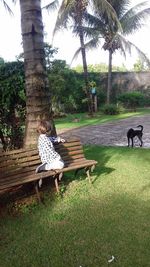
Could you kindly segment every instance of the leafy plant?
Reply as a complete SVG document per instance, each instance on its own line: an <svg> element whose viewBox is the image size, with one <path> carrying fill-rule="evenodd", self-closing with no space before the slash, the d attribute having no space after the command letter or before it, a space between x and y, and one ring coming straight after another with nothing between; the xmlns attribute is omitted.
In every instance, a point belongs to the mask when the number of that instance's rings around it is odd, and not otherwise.
<svg viewBox="0 0 150 267"><path fill-rule="evenodd" d="M0 105L0 136L4 149L8 148L18 148L21 146L23 138L23 129L25 117L25 100L26 98L24 90L24 71L23 62L10 62L0 65L0 100L1 98Z"/></svg>
<svg viewBox="0 0 150 267"><path fill-rule="evenodd" d="M140 107L144 106L145 101L145 97L144 96L141 92L136 91L132 92L134 91L130 92L129 92L121 94L118 98L119 101L123 104L125 108L129 108L134 111L136 111L137 106L138 107Z"/></svg>
<svg viewBox="0 0 150 267"><path fill-rule="evenodd" d="M77 78L75 71L72 70L67 66L65 61L61 60L54 60L52 64L52 66L51 70L48 75L49 79L50 87L50 91L51 95L54 114L62 112L71 112L71 113L79 111L85 111L86 107L86 103L82 103L82 99L86 98L83 90L83 77L80 79Z"/></svg>
<svg viewBox="0 0 150 267"><path fill-rule="evenodd" d="M104 114L109 115L115 115L120 113L120 111L119 106L118 106L114 104L107 104L103 106L102 110Z"/></svg>

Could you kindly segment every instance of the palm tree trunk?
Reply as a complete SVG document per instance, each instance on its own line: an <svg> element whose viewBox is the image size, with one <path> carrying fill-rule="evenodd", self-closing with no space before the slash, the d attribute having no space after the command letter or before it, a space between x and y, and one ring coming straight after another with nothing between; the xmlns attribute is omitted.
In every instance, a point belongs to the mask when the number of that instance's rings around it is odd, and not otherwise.
<svg viewBox="0 0 150 267"><path fill-rule="evenodd" d="M49 91L48 84L48 80L46 70L45 57L44 52L43 31L43 27L41 9L41 0L20 0L21 18L21 23L23 43L24 55L25 78L26 96L26 126L25 131L24 146L27 147L35 145L37 142L37 130L36 132L37 125L40 120L47 120L51 121L53 129L53 133L55 133L55 127L51 115L51 109Z"/></svg>
<svg viewBox="0 0 150 267"><path fill-rule="evenodd" d="M108 73L108 78L107 93L107 98L106 103L109 104L110 104L110 96L112 89L112 52L113 51L109 50L109 58Z"/></svg>
<svg viewBox="0 0 150 267"><path fill-rule="evenodd" d="M91 96L89 89L89 84L88 71L87 66L86 55L84 41L84 37L82 29L82 28L81 26L79 36L80 40L81 50L82 57L83 67L84 74L85 86L86 93L88 101L88 110L90 114L93 114L93 109L92 105Z"/></svg>

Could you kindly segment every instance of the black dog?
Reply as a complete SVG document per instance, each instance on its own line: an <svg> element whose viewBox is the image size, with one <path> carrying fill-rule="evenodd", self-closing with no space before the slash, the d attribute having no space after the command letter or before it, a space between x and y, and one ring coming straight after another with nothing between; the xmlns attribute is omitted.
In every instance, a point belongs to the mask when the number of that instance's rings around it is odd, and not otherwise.
<svg viewBox="0 0 150 267"><path fill-rule="evenodd" d="M131 139L132 148L134 143L133 140L136 135L137 136L141 143L140 145L142 148L143 143L142 139L143 133L143 126L141 125L136 126L141 128L141 130L135 130L131 128L128 130L127 134L128 144L128 148L130 145L130 141Z"/></svg>

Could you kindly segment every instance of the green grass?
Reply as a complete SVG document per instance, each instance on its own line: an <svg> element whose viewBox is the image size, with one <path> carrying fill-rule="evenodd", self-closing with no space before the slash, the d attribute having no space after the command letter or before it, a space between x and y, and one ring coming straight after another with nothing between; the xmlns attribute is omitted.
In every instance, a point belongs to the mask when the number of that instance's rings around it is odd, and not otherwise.
<svg viewBox="0 0 150 267"><path fill-rule="evenodd" d="M84 175L80 174L78 178L74 178L72 174L67 174L64 178L65 183L62 188L64 193L62 198L55 195L50 191L45 194L45 205L32 205L22 208L22 213L17 213L14 215L6 215L1 218L0 223L0 267L45 267L106 267L110 266L119 267L149 267L150 237L150 166L150 156L149 149L112 147L86 146L85 151L88 158L97 160L98 164L92 177L93 185L89 184ZM107 262L111 255L115 255L116 261L110 264Z"/></svg>
<svg viewBox="0 0 150 267"><path fill-rule="evenodd" d="M138 116L150 113L150 109L138 109L137 112L127 112L116 115L104 115L99 112L95 114L94 113L94 117L90 117L85 113L72 114L68 114L67 117L58 119L55 119L55 124L57 129L68 128L72 128L90 125L95 125L113 121L116 120L123 119L135 116ZM77 119L78 121L75 120Z"/></svg>

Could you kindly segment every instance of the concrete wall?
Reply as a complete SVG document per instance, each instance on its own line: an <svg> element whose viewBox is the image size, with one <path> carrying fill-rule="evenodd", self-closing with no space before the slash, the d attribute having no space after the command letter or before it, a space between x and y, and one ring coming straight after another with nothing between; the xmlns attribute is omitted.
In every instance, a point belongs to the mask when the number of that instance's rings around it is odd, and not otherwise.
<svg viewBox="0 0 150 267"><path fill-rule="evenodd" d="M148 72L113 72L112 75L112 96L114 97L120 93L137 90L135 91L140 91L149 96L150 96L150 71L146 71ZM100 87L106 90L107 86L107 73L104 73L100 74Z"/></svg>
<svg viewBox="0 0 150 267"><path fill-rule="evenodd" d="M121 91L127 90L125 91L131 91L139 89L144 90L148 88L150 89L150 72L127 72L123 73L123 72L121 73L113 73L113 85L118 85Z"/></svg>

